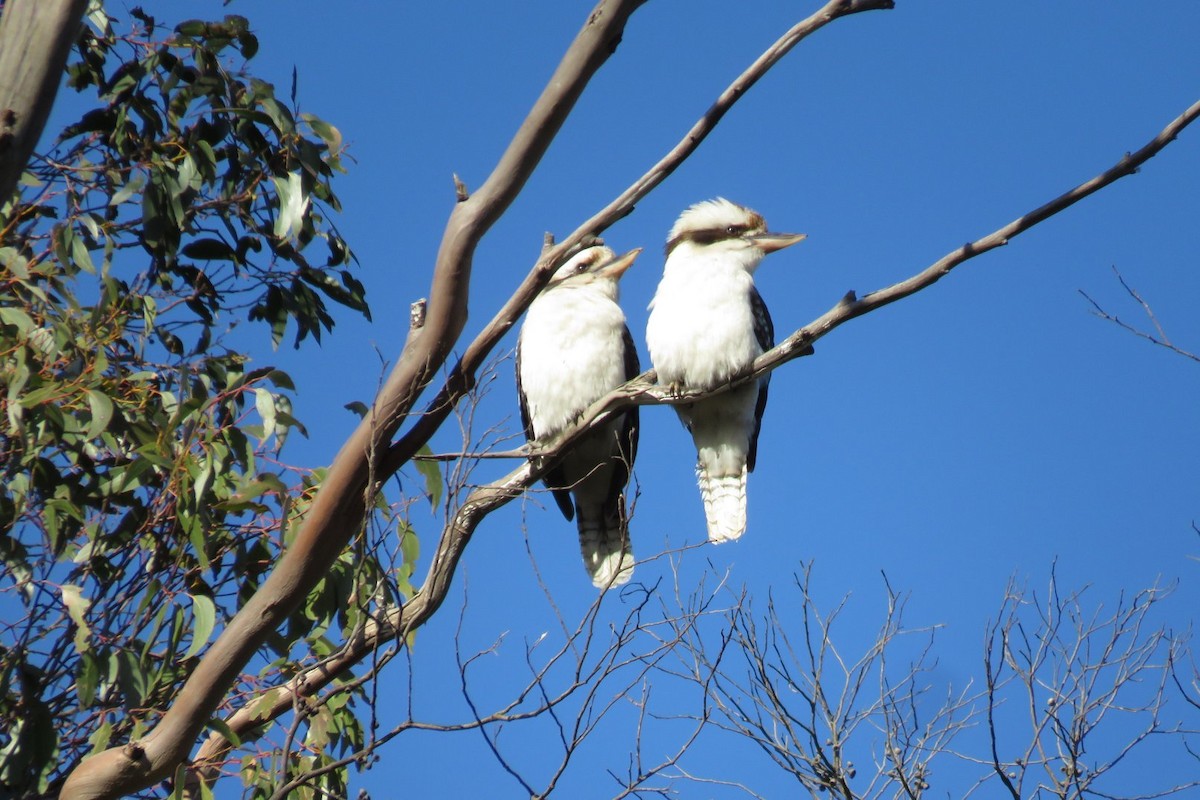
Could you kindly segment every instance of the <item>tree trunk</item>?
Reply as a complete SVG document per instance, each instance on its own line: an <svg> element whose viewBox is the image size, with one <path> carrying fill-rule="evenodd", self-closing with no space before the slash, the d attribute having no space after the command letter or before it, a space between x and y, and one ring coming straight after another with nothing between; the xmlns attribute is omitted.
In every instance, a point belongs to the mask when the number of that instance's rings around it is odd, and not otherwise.
<svg viewBox="0 0 1200 800"><path fill-rule="evenodd" d="M43 130L58 89L70 49L76 39L88 0L6 0L0 20L0 204L10 198Z"/></svg>

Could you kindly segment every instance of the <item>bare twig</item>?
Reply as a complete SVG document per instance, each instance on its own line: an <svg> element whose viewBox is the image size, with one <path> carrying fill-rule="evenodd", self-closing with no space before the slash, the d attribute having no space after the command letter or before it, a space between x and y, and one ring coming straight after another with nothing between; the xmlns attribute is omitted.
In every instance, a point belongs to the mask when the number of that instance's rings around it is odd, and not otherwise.
<svg viewBox="0 0 1200 800"><path fill-rule="evenodd" d="M1117 797L1106 785L1106 778L1152 738L1176 742L1186 751L1186 736L1196 734L1195 726L1164 720L1169 687L1184 641L1164 628L1151 628L1151 612L1170 592L1155 586L1140 592L1129 602L1122 596L1108 613L1099 605L1089 612L1082 601L1083 592L1060 595L1053 570L1045 599L1026 593L1011 581L997 621L989 628L984 655L990 759L978 761L989 769L974 789L981 789L993 779L999 780L1008 796ZM1137 794L1120 796L1130 800L1172 796L1195 790L1200 780L1187 780L1174 784L1140 787ZM1122 733L1116 743L1096 731L1117 726ZM1024 738L1013 735L1024 727Z"/></svg>
<svg viewBox="0 0 1200 800"><path fill-rule="evenodd" d="M707 716L712 726L748 740L799 785L803 792L817 798L824 793L846 800L890 795L918 797L924 790L932 757L945 749L953 736L970 724L968 693L948 693L943 708L923 722L916 710L925 704L924 675L932 662L927 641L910 664L897 668L888 663L887 655L904 646L901 640L932 636L932 629L907 628L902 621L904 601L888 589L885 619L875 639L858 658L847 659L835 641L834 626L846 600L824 615L810 592L812 566L808 564L796 578L799 623L785 623L773 598L762 618L756 616L742 592L727 614L726 623L714 646L698 636L685 639L679 657L686 667L672 674L688 682L711 672L712 680L703 685L712 710ZM851 752L866 753L862 740L871 737L884 745L875 770L860 778ZM722 654L728 650L742 657L741 666L711 662L710 651Z"/></svg>
<svg viewBox="0 0 1200 800"><path fill-rule="evenodd" d="M1083 289L1077 290L1093 306L1093 313L1101 318L1111 322L1141 338L1199 363L1199 356L1176 346L1169 339L1153 310L1137 291L1127 283L1115 264L1112 268L1118 280L1127 293L1141 308L1155 328L1157 335L1151 334L1123 321L1117 316L1106 311L1089 295Z"/></svg>

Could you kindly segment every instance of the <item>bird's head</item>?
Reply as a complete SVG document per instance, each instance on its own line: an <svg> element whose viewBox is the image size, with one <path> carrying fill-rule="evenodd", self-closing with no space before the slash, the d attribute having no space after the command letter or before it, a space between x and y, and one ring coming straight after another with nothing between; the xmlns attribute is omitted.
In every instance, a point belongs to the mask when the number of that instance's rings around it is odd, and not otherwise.
<svg viewBox="0 0 1200 800"><path fill-rule="evenodd" d="M692 205L681 214L669 233L666 248L668 260L674 254L685 255L711 255L727 257L749 272L753 271L765 255L788 247L805 239L807 235L769 232L762 216L754 211L721 197Z"/></svg>
<svg viewBox="0 0 1200 800"><path fill-rule="evenodd" d="M573 289L589 287L602 292L615 301L617 294L617 282L641 252L641 248L636 248L618 257L612 249L602 245L596 245L582 250L566 262L554 273L546 287L546 291L557 289Z"/></svg>

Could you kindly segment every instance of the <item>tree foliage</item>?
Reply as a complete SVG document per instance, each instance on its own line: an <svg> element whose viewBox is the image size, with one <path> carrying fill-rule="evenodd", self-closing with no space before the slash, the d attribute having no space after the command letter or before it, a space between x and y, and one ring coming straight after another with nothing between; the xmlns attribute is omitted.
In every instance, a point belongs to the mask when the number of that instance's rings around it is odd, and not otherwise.
<svg viewBox="0 0 1200 800"><path fill-rule="evenodd" d="M246 342L291 339L298 348L333 328L335 307L369 313L350 249L327 216L340 208L331 181L341 168L342 138L334 126L297 110L295 82L289 93L244 71L259 46L245 17L186 21L170 29L136 7L124 21L93 9L68 68L69 85L86 111L33 163L0 220L0 362L4 374L0 436L0 549L4 562L0 656L0 717L14 724L0 736L0 789L19 795L49 791L86 752L138 737L189 673L211 636L259 584L303 516L322 473L290 467L278 459L287 436L305 429L290 413L292 381L284 372L249 361ZM369 602L395 602L387 552L360 547L340 560L283 634L273 639L246 685L294 670L297 659L322 655L327 629L350 630ZM330 726L329 740L357 738L353 714L339 713Z"/></svg>

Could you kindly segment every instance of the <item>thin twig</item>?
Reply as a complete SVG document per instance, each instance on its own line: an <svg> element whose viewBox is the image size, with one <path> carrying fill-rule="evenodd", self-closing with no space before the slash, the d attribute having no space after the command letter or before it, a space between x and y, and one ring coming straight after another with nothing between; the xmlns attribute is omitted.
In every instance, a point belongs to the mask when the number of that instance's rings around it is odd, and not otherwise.
<svg viewBox="0 0 1200 800"><path fill-rule="evenodd" d="M1200 362L1200 356L1179 348L1170 341L1152 308L1133 287L1128 284L1114 264L1112 268L1119 282L1132 299L1137 302L1147 316L1157 332L1156 336L1139 329L1104 310L1095 300L1082 289L1077 290L1093 306L1093 313L1101 318L1111 322L1141 338L1194 361Z"/></svg>

